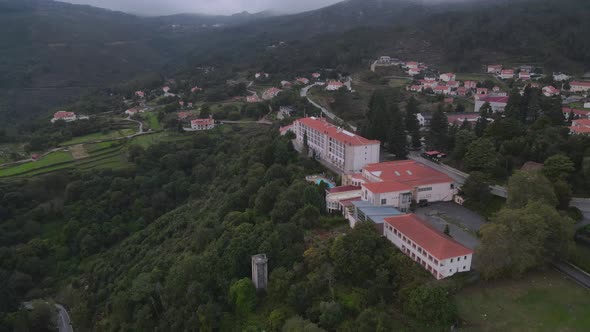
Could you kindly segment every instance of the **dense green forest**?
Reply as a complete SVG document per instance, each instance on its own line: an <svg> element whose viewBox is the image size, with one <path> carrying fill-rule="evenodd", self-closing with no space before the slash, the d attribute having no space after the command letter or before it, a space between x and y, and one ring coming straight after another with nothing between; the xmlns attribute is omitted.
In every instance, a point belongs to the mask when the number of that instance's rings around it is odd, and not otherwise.
<svg viewBox="0 0 590 332"><path fill-rule="evenodd" d="M319 170L315 161L300 157L286 138L276 137L273 129L231 127L208 134L199 134L185 142L156 144L146 149L136 146L129 148L128 157L136 166L126 171L91 173L59 173L42 177L3 183L1 187L1 215L0 282L3 286L0 331L9 330L12 323L27 324L27 316L18 310L20 301L42 297L52 297L70 308L76 329L123 330L148 330L156 326L164 330L280 330L289 318L292 325L305 320L329 330L390 330L391 324L443 326L454 321L456 314L445 285L430 285L428 276L378 234L370 225L349 231L346 221L323 215L323 188L304 182L304 175ZM270 260L270 283L267 294L256 294L250 280L250 255L265 252ZM427 317L419 314L425 307L430 309ZM331 228L340 230L327 238Z"/></svg>

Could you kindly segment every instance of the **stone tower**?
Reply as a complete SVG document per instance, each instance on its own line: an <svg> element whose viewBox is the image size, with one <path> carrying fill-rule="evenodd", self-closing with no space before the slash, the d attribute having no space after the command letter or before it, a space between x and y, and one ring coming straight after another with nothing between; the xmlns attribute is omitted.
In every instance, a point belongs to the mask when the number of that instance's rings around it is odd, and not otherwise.
<svg viewBox="0 0 590 332"><path fill-rule="evenodd" d="M252 280L257 290L266 289L268 282L268 263L267 265L268 260L265 254L258 254L251 257L252 271Z"/></svg>

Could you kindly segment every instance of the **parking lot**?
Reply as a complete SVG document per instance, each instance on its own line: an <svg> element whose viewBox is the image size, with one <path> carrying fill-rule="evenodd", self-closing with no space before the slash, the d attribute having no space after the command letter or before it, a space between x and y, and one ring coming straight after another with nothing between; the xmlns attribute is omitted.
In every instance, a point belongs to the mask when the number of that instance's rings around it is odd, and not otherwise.
<svg viewBox="0 0 590 332"><path fill-rule="evenodd" d="M455 240L474 250L479 244L479 240L477 237L477 233L483 224L485 224L485 219L476 213L457 204L452 202L431 203L429 206L417 208L415 214L419 216L441 231L443 231L446 225L449 224L450 234Z"/></svg>

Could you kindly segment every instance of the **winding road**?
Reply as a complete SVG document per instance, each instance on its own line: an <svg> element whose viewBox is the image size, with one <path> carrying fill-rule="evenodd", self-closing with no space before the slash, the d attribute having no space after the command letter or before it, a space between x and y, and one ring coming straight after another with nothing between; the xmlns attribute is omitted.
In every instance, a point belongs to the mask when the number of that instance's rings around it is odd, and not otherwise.
<svg viewBox="0 0 590 332"><path fill-rule="evenodd" d="M314 101L309 97L309 90L314 86L323 85L319 83L316 83L303 87L300 92L300 96L305 98L314 106L320 109L323 114L330 119L338 123L347 124L353 131L357 132L357 127L346 123L346 122L324 107L320 105ZM349 78L345 85L351 90L351 79Z"/></svg>

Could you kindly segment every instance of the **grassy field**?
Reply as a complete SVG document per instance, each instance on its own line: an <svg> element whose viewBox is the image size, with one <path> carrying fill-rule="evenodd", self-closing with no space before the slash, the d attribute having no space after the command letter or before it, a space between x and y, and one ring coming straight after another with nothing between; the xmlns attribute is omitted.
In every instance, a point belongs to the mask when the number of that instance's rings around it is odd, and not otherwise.
<svg viewBox="0 0 590 332"><path fill-rule="evenodd" d="M151 145L161 142L167 142L187 140L191 138L191 134L184 134L169 132L160 132L152 134L134 137L131 142L132 144L136 144L141 146L145 148L149 147Z"/></svg>
<svg viewBox="0 0 590 332"><path fill-rule="evenodd" d="M460 316L464 321L463 331L581 331L590 331L590 291L584 289L557 272L553 270L526 275L522 280L484 283L468 287L461 291L456 298Z"/></svg>
<svg viewBox="0 0 590 332"><path fill-rule="evenodd" d="M77 137L65 142L61 143L60 146L66 146L70 145L83 143L98 140L115 139L133 134L137 131L133 129L122 129L120 130L115 130L104 133L103 132L95 133L83 136Z"/></svg>
<svg viewBox="0 0 590 332"><path fill-rule="evenodd" d="M410 83L411 83L411 81L402 79L391 79L389 82L389 86L394 88L399 87L404 87Z"/></svg>
<svg viewBox="0 0 590 332"><path fill-rule="evenodd" d="M34 162L30 162L16 166L0 170L0 177L4 177L17 175L23 173L42 168L56 164L64 163L73 160L72 155L68 152L59 151L50 154L44 157L39 160Z"/></svg>
<svg viewBox="0 0 590 332"><path fill-rule="evenodd" d="M158 119L158 114L154 112L150 112L148 113L144 113L143 118L147 120L149 128L153 129L154 130L160 130L163 128L162 127Z"/></svg>
<svg viewBox="0 0 590 332"><path fill-rule="evenodd" d="M573 264L577 265L580 268L586 271L590 271L590 247L581 243L576 243L575 249L570 260Z"/></svg>

